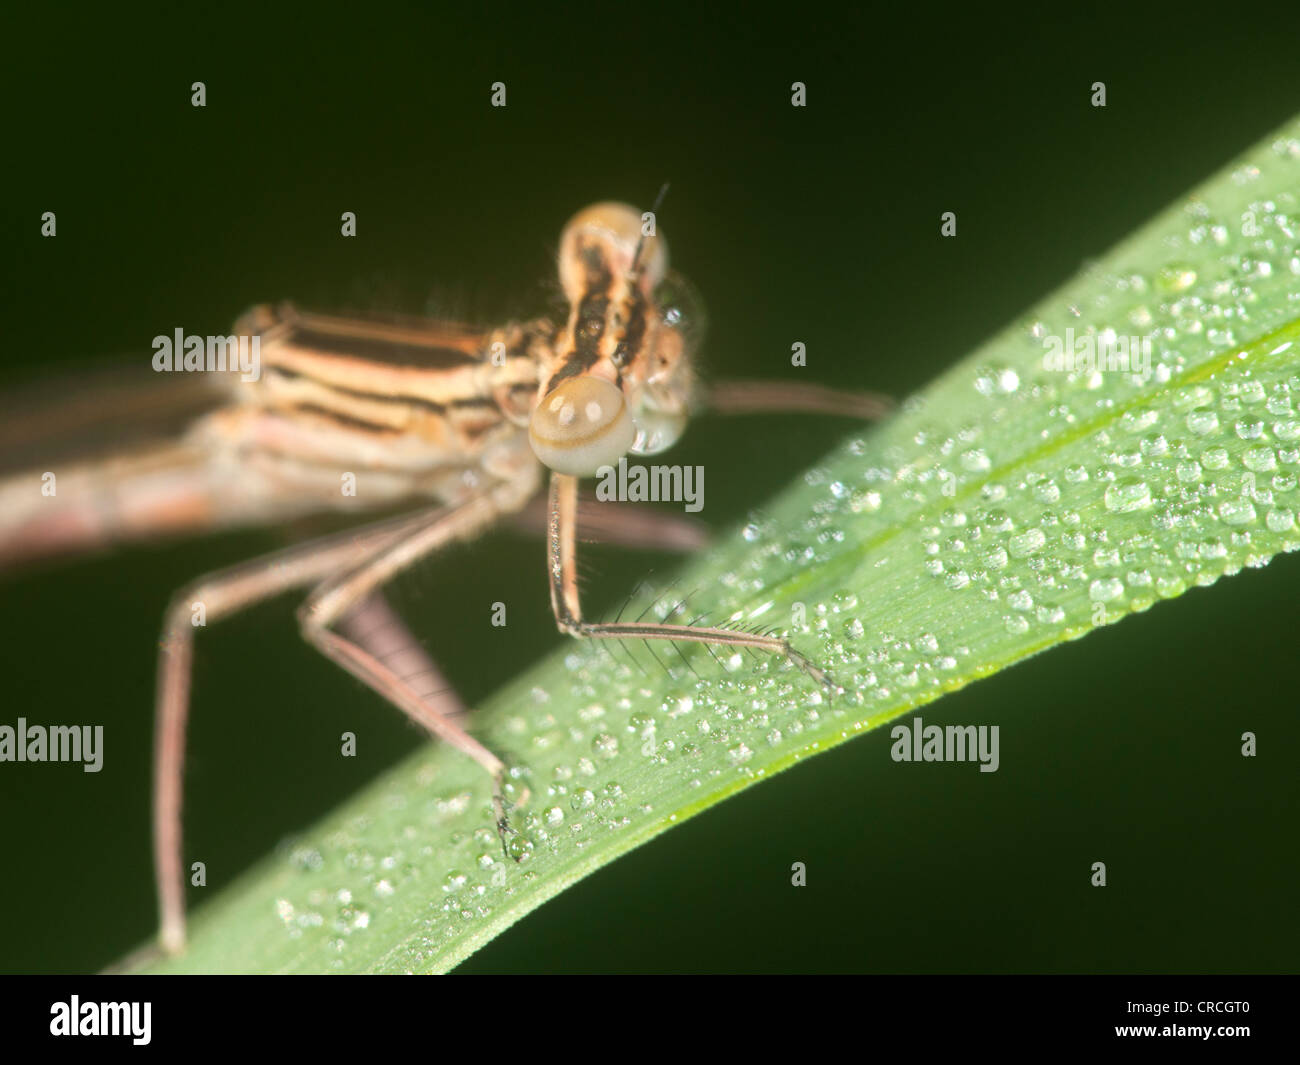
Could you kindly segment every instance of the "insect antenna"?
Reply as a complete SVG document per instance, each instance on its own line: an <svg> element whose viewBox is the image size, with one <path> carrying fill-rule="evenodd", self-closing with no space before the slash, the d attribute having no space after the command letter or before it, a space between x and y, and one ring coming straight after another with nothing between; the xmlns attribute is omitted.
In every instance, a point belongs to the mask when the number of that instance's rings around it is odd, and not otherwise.
<svg viewBox="0 0 1300 1065"><path fill-rule="evenodd" d="M646 240L646 236L643 231L638 241L633 258L629 276L634 279L638 277L643 267L642 258ZM666 181L661 187L649 212L656 218L655 226L657 231L657 217L659 209L663 202L670 186Z"/></svg>

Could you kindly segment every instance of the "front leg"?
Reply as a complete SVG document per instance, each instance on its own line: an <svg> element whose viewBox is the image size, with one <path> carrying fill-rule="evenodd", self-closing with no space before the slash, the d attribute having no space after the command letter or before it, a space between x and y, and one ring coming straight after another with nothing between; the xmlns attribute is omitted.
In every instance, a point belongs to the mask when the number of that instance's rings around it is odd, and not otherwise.
<svg viewBox="0 0 1300 1065"><path fill-rule="evenodd" d="M576 575L577 477L553 472L550 479L548 544L551 596L553 612L561 631L577 637L613 639L631 638L694 642L767 651L785 658L822 685L832 687L826 673L797 651L783 638L719 628L642 622L588 622L583 617Z"/></svg>

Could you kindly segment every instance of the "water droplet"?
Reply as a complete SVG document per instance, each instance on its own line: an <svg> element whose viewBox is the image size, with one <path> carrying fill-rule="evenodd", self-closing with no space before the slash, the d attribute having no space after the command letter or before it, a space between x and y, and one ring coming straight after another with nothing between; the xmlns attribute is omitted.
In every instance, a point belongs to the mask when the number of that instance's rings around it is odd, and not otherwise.
<svg viewBox="0 0 1300 1065"><path fill-rule="evenodd" d="M1266 527L1273 533L1284 533L1292 530L1295 526L1295 512L1286 508L1275 508L1268 511L1265 518Z"/></svg>
<svg viewBox="0 0 1300 1065"><path fill-rule="evenodd" d="M1054 480L1048 479L1035 484L1033 491L1036 500L1043 503L1052 504L1059 502L1061 495L1061 488Z"/></svg>
<svg viewBox="0 0 1300 1065"><path fill-rule="evenodd" d="M1041 550L1046 542L1046 537L1042 530L1037 528L1031 528L1010 538L1008 545L1011 555L1017 558L1024 558Z"/></svg>
<svg viewBox="0 0 1300 1065"><path fill-rule="evenodd" d="M1009 559L1007 550L999 545L990 549L984 553L983 558L984 564L991 569L1000 569L1004 568L1008 565Z"/></svg>
<svg viewBox="0 0 1300 1065"><path fill-rule="evenodd" d="M1059 605L1049 604L1045 604L1038 607L1036 614L1037 619L1041 622L1047 624L1059 624L1063 622L1065 618L1065 612Z"/></svg>
<svg viewBox="0 0 1300 1065"><path fill-rule="evenodd" d="M1104 494L1104 502L1107 509L1117 513L1127 513L1151 506L1150 490L1147 483L1133 479L1125 479L1108 486Z"/></svg>
<svg viewBox="0 0 1300 1065"><path fill-rule="evenodd" d="M1186 588L1186 584L1180 577L1172 575L1162 575L1156 579L1156 589L1158 594L1165 598L1173 598L1182 594Z"/></svg>
<svg viewBox="0 0 1300 1065"><path fill-rule="evenodd" d="M1140 432L1155 425L1159 419L1159 413L1154 409L1146 408L1138 410L1127 411L1120 417L1119 426L1121 430L1131 433Z"/></svg>
<svg viewBox="0 0 1300 1065"><path fill-rule="evenodd" d="M1120 565L1120 559L1118 550L1112 547L1103 547L1095 550L1093 554L1093 560L1094 564L1100 567L1111 567Z"/></svg>
<svg viewBox="0 0 1300 1065"><path fill-rule="evenodd" d="M1169 293L1175 293L1184 291L1192 286L1197 278L1196 272L1191 266L1180 264L1169 264L1158 271L1154 283L1163 291Z"/></svg>
<svg viewBox="0 0 1300 1065"><path fill-rule="evenodd" d="M1276 455L1272 448L1266 445L1262 445L1247 449L1242 457L1243 464L1249 469L1256 472L1270 472L1276 468Z"/></svg>
<svg viewBox="0 0 1300 1065"><path fill-rule="evenodd" d="M1219 503L1219 517L1227 524L1234 526L1239 526L1255 522L1257 515L1252 502L1248 499L1229 499Z"/></svg>
<svg viewBox="0 0 1300 1065"><path fill-rule="evenodd" d="M1089 598L1097 602L1110 602L1122 596L1124 591L1124 585L1117 577L1096 579L1089 585Z"/></svg>
<svg viewBox="0 0 1300 1065"><path fill-rule="evenodd" d="M1224 469L1229 465L1229 458L1227 450L1222 447L1212 447L1202 453L1201 460L1205 468L1213 470Z"/></svg>

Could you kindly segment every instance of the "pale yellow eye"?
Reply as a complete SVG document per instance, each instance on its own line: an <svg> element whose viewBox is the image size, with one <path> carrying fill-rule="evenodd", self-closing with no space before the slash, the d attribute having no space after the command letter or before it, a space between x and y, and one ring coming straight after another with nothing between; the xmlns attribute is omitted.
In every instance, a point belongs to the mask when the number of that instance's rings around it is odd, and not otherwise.
<svg viewBox="0 0 1300 1065"><path fill-rule="evenodd" d="M644 408L638 414L636 421L637 433L631 448L632 453L640 455L653 455L672 447L682 434L687 424L687 416L685 412L665 412Z"/></svg>
<svg viewBox="0 0 1300 1065"><path fill-rule="evenodd" d="M585 287L585 270L579 250L581 245L602 247L607 264L616 274L623 274L631 269L636 251L642 240L645 224L642 212L626 204L610 202L594 204L579 212L567 224L561 236L559 271L564 290L570 299L577 299ZM667 272L668 252L666 241L659 232L654 236L646 236L641 250L640 271L649 286L657 285Z"/></svg>
<svg viewBox="0 0 1300 1065"><path fill-rule="evenodd" d="M627 409L621 390L609 381L586 375L565 379L542 400L532 415L529 433L531 446L540 461L556 472L581 476L594 475L602 466L612 466L627 453L636 436L636 427Z"/></svg>

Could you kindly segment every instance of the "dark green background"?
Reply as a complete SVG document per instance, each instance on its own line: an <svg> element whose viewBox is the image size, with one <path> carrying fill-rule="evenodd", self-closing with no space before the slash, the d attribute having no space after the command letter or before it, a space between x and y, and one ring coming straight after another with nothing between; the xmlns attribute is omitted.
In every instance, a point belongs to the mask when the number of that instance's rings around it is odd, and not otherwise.
<svg viewBox="0 0 1300 1065"><path fill-rule="evenodd" d="M23 377L114 352L144 359L156 332L220 332L251 303L289 297L311 307L423 308L492 320L545 306L558 228L575 209L602 197L646 204L665 179L674 187L659 217L677 264L701 289L711 316L705 368L714 375L778 376L795 339L808 344L811 378L905 395L923 385L1153 214L1300 109L1295 24L1223 11L1211 29L1173 6L1072 16L851 15L798 4L779 17L648 6L469 15L367 5L287 16L205 7L154 25L59 20L6 27L2 390ZM464 971L1294 971L1297 967L1295 613L1300 561L1292 556L1153 610L989 679L922 712L927 720L1002 723L1002 769L892 764L885 732L868 735L727 802L568 891L468 961ZM154 654L162 608L172 590L198 573L282 544L275 533L251 533L126 552L2 579L4 720L104 723L106 769L0 764L0 971L72 971L102 967L149 936L154 922L148 807ZM187 851L206 858L212 892L422 742L400 716L298 641L288 599L205 631L199 644L187 787ZM562 642L549 619L541 545L499 534L432 561L401 582L394 597L471 704ZM709 463L708 520L726 528L828 449L849 426L761 418L693 426L673 461ZM591 604L606 609L665 557L599 550ZM361 734L360 758L339 760L336 737L347 728ZM510 603L508 637L473 604ZM338 237L340 211L358 212L359 237ZM939 213L958 212L959 238L939 238ZM1257 760L1237 755L1244 729L1260 735ZM1088 887L1092 861L1108 862L1110 887ZM37 236L43 210L58 212L58 239ZM487 106L494 80L508 83L508 109ZM191 81L207 82L207 109L189 107ZM808 108L789 107L792 81L808 83ZM788 886L794 860L808 863L808 888ZM1093 81L1107 82L1109 107L1088 106Z"/></svg>

